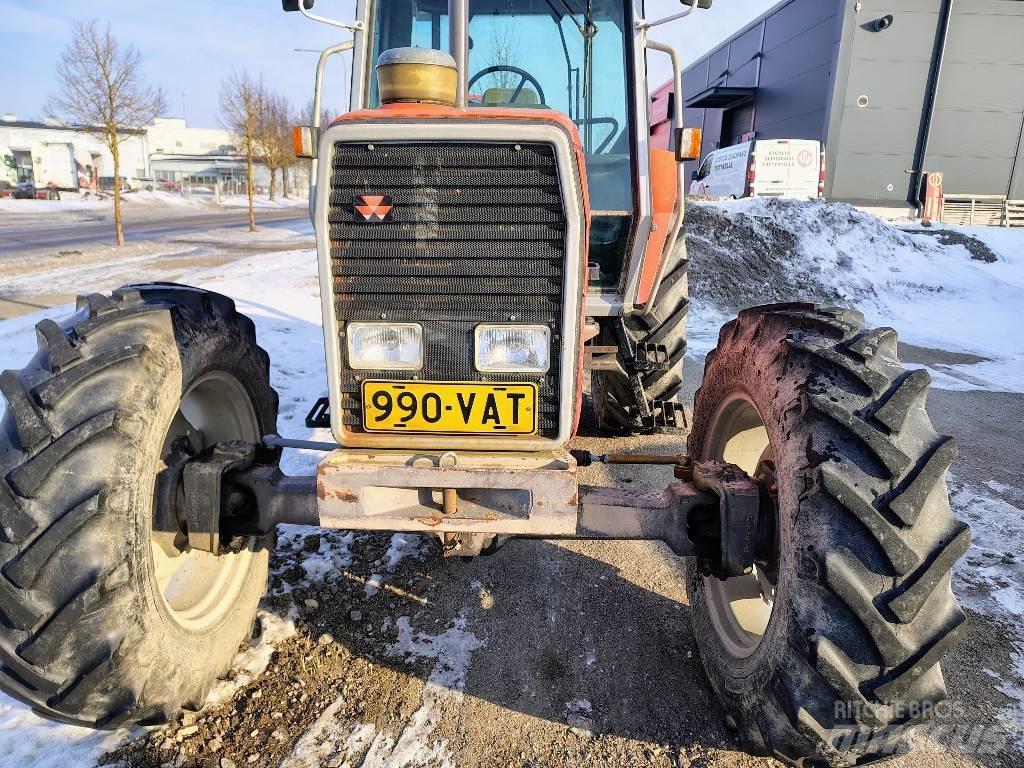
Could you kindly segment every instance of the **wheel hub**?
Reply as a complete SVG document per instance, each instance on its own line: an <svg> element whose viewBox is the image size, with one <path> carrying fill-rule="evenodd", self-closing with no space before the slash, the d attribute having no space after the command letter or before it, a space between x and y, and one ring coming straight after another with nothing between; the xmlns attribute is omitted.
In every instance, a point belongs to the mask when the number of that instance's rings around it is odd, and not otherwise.
<svg viewBox="0 0 1024 768"><path fill-rule="evenodd" d="M712 623L723 646L734 658L747 658L756 651L769 625L778 594L779 572L778 516L779 490L772 447L763 421L750 399L744 393L735 393L724 399L712 420L705 452L705 458L732 463L752 477L758 490L757 519L749 528L754 533L749 549L749 560L743 562L741 571L703 568L704 590ZM723 553L727 548L727 539L737 537L737 531L729 531L723 520Z"/></svg>
<svg viewBox="0 0 1024 768"><path fill-rule="evenodd" d="M212 453L217 444L235 441L257 442L260 437L259 424L247 392L237 379L225 372L213 372L199 379L186 392L168 429L154 484L152 526L150 537L152 570L163 607L177 624L186 630L204 632L216 626L228 616L245 586L254 563L258 542L255 536L245 537L234 547L221 552L219 526L215 526L217 547L196 546L201 540L190 527L191 522L185 497L187 476L199 457ZM217 509L222 506L218 494Z"/></svg>

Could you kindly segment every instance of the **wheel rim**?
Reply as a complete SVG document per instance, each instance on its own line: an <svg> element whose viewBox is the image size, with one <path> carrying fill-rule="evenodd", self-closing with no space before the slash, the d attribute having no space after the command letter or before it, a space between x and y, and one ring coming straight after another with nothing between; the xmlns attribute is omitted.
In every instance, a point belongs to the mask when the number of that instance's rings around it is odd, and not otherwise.
<svg viewBox="0 0 1024 768"><path fill-rule="evenodd" d="M256 558L256 538L252 537L241 551L218 556L189 547L186 536L150 529L150 547L153 572L163 607L178 625L193 632L204 632L220 624L234 609L241 593L245 588ZM260 439L259 423L247 391L235 377L224 372L212 372L198 379L184 395L165 437L162 456L157 468L157 474L167 470L175 441L186 436L195 450L202 450L220 442L236 440L256 442ZM154 506L165 503L154 488Z"/></svg>
<svg viewBox="0 0 1024 768"><path fill-rule="evenodd" d="M703 589L712 623L725 649L736 658L748 658L758 648L770 622L776 596L776 585L772 582L770 573L778 573L778 546L773 548L770 562L759 567L756 563L750 573L722 580L709 576L703 576ZM736 392L725 398L716 411L709 428L703 459L735 464L752 477L765 467L773 466L774 454L763 420L747 394Z"/></svg>

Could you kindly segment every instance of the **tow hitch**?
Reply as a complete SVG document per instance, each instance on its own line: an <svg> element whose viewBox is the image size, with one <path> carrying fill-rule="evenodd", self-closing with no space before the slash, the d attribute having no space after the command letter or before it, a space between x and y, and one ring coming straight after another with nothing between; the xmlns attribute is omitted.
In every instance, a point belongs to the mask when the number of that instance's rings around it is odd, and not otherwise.
<svg viewBox="0 0 1024 768"><path fill-rule="evenodd" d="M515 537L661 540L679 556L697 556L707 572L723 578L744 573L752 566L769 531L771 497L763 486L737 467L716 462L693 462L685 455L662 456L622 454L595 456L581 452L524 453L424 452L333 450L320 462L316 476L296 477L284 475L277 467L277 454L289 442L275 436L261 444L223 443L185 463L178 500L185 508L176 516L192 548L222 552L229 536L265 534L280 522L343 529L402 531L436 534L447 555L467 556L493 552L503 541ZM673 466L676 481L657 491L631 491L578 484L577 468L597 462L613 464L657 464Z"/></svg>

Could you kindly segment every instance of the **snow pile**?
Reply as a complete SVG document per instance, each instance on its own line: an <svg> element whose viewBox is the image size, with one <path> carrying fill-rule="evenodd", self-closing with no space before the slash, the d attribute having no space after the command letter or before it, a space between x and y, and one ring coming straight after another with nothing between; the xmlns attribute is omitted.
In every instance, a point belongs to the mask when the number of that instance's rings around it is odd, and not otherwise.
<svg viewBox="0 0 1024 768"><path fill-rule="evenodd" d="M278 197L273 200L266 196L256 196L253 202L255 208L266 209L283 209L308 206L308 200L303 197L292 197L286 198ZM222 197L220 205L226 208L248 208L248 199L244 194Z"/></svg>
<svg viewBox="0 0 1024 768"><path fill-rule="evenodd" d="M113 194L61 193L61 200L17 200L0 197L0 228L25 226L43 221L59 226L82 222L112 220L113 208ZM218 204L213 188L193 187L189 194L155 189L151 191L144 189L122 193L122 201L130 222L136 217L149 218L167 213L177 215L197 213L224 213L224 209L235 210L248 208L248 201L245 195L223 196ZM265 194L254 197L254 207L261 210L291 210L308 207L308 198L296 196L271 200Z"/></svg>
<svg viewBox="0 0 1024 768"><path fill-rule="evenodd" d="M694 350L704 351L714 344L719 324L745 307L771 302L807 300L854 307L863 312L869 324L895 326L903 341L925 347L972 354L986 359L971 365L936 366L940 386L959 386L946 378L959 378L963 387L1024 391L1024 337L1006 332L1019 326L1019 308L1024 302L1024 231L952 230L953 236L943 237L941 231L916 227L899 228L845 204L757 198L718 203L699 203L689 206L688 242L694 309L692 314Z"/></svg>
<svg viewBox="0 0 1024 768"><path fill-rule="evenodd" d="M205 205L205 200L184 196L180 193L155 189L151 190L142 189L122 195L122 199L128 206L137 205L143 206L150 205L173 207L200 208ZM108 202L112 207L112 199Z"/></svg>
<svg viewBox="0 0 1024 768"><path fill-rule="evenodd" d="M112 205L109 201L93 196L64 195L61 200L45 200L0 198L0 213L9 213L13 215L2 217L7 223L16 223L16 214L35 214L52 212L103 211Z"/></svg>
<svg viewBox="0 0 1024 768"><path fill-rule="evenodd" d="M33 714L30 708L0 694L0 752L3 756L4 764L21 768L52 768L56 766L73 766L94 765L102 755L116 748L129 738L143 733L142 729L120 730L112 732L96 731L43 720Z"/></svg>

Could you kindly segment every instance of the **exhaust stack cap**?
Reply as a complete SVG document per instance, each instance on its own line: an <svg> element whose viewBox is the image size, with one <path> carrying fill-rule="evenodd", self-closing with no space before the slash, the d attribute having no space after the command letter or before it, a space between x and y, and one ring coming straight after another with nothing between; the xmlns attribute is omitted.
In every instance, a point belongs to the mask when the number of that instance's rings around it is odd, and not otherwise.
<svg viewBox="0 0 1024 768"><path fill-rule="evenodd" d="M386 50L380 54L376 65L378 84L381 102L385 104L396 102L420 102L454 106L456 100L457 82L457 67L454 58L448 53L433 49L405 47Z"/></svg>

